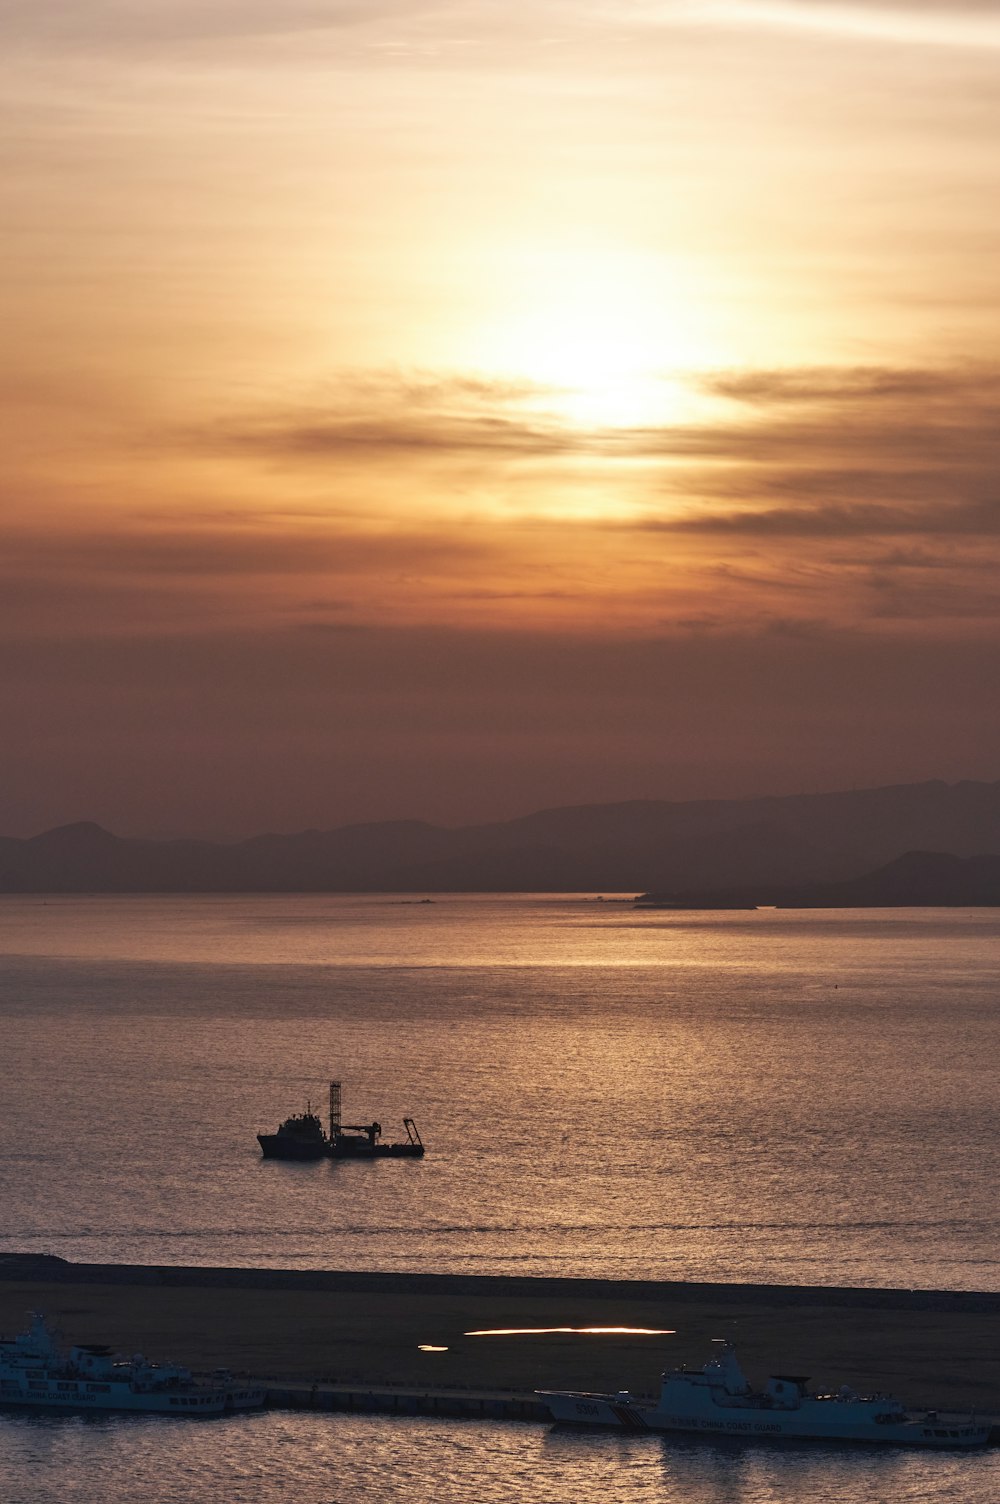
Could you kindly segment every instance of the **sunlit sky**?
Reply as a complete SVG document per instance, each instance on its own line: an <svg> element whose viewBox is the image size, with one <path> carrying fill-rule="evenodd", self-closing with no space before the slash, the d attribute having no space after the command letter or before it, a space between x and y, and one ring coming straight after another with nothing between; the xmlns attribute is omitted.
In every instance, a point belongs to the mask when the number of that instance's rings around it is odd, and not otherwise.
<svg viewBox="0 0 1000 1504"><path fill-rule="evenodd" d="M238 834L408 815L459 824L567 802L779 793L921 779L999 777L996 678L1000 359L1000 21L994 3L805 0L440 0L10 0L0 14L5 438L0 832L25 835L68 819L94 818L124 834Z"/></svg>

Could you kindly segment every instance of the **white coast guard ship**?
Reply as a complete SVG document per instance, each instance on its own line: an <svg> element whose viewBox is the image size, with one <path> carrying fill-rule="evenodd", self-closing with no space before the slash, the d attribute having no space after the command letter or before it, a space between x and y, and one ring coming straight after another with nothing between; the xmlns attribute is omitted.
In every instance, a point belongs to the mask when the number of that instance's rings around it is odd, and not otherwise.
<svg viewBox="0 0 1000 1504"><path fill-rule="evenodd" d="M139 1354L131 1358L116 1357L107 1346L79 1345L63 1351L42 1317L34 1314L29 1330L13 1339L0 1339L0 1406L28 1406L33 1408L140 1412L203 1417L262 1406L264 1390L242 1385L223 1372L207 1380L195 1379L189 1370L178 1365L150 1363Z"/></svg>
<svg viewBox="0 0 1000 1504"><path fill-rule="evenodd" d="M990 1421L971 1415L957 1417L933 1410L913 1412L891 1395L858 1395L846 1386L833 1393L809 1393L804 1376L773 1375L765 1391L752 1390L731 1347L727 1343L702 1369L690 1371L685 1368L664 1372L659 1400L652 1404L625 1391L611 1394L537 1391L557 1422L634 1430L677 1431L759 1440L782 1438L890 1443L929 1448L966 1448L986 1445L991 1428Z"/></svg>

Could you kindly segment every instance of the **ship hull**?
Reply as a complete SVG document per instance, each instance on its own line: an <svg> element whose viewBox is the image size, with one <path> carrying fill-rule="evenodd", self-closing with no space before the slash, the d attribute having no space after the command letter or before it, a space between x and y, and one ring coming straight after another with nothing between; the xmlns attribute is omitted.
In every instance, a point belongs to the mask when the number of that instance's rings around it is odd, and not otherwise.
<svg viewBox="0 0 1000 1504"><path fill-rule="evenodd" d="M755 1441L774 1441L845 1442L942 1450L984 1447L988 1443L989 1427L970 1425L947 1427L926 1426L917 1421L894 1424L852 1425L821 1424L811 1421L797 1421L793 1418L740 1420L718 1419L714 1417L674 1419L653 1413L648 1418L649 1429L663 1432L678 1432L713 1437L717 1436Z"/></svg>
<svg viewBox="0 0 1000 1504"><path fill-rule="evenodd" d="M325 1151L331 1159L360 1159L365 1160L391 1158L421 1158L424 1154L423 1145L399 1144L371 1144L364 1142L358 1145L351 1144L346 1148L341 1142L332 1146Z"/></svg>
<svg viewBox="0 0 1000 1504"><path fill-rule="evenodd" d="M898 1423L838 1424L834 1418L827 1422L812 1418L744 1413L742 1417L719 1415L691 1416L673 1415L624 1395L538 1391L539 1396L549 1407L554 1421L562 1425L607 1428L636 1432L675 1433L752 1441L781 1441L850 1442L944 1450L984 1447L989 1441L990 1427L976 1423L913 1419Z"/></svg>
<svg viewBox="0 0 1000 1504"><path fill-rule="evenodd" d="M634 1431L646 1431L650 1429L648 1418L650 1407L623 1395L615 1396L586 1393L553 1392L537 1391L538 1397L549 1406L553 1418L558 1424L619 1429Z"/></svg>
<svg viewBox="0 0 1000 1504"><path fill-rule="evenodd" d="M326 1145L321 1142L317 1143L296 1140L290 1136L279 1134L258 1134L257 1138L264 1158L297 1161L315 1161L323 1158L328 1152Z"/></svg>
<svg viewBox="0 0 1000 1504"><path fill-rule="evenodd" d="M422 1158L425 1151L423 1145L404 1143L369 1143L366 1139L359 1142L341 1140L333 1144L303 1140L280 1134L258 1134L257 1138L264 1158L299 1162L316 1161L324 1158L362 1160L412 1158Z"/></svg>

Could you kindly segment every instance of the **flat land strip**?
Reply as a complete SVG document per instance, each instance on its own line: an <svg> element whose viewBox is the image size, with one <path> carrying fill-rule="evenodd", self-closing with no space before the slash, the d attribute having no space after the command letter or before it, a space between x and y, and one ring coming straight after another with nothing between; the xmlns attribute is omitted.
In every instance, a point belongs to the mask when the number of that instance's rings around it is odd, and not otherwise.
<svg viewBox="0 0 1000 1504"><path fill-rule="evenodd" d="M730 1338L753 1380L774 1372L812 1375L813 1383L894 1392L909 1403L1000 1412L1000 1294L574 1280L69 1264L56 1259L0 1254L0 1332L9 1337L24 1328L26 1312L40 1309L72 1342L105 1342L118 1350L182 1362L198 1370L227 1367L237 1372L304 1383L526 1391L541 1387L656 1392L662 1367L704 1362L712 1338ZM673 1335L537 1333L473 1336L484 1329L552 1328L625 1327L673 1329ZM447 1350L425 1353L421 1344Z"/></svg>

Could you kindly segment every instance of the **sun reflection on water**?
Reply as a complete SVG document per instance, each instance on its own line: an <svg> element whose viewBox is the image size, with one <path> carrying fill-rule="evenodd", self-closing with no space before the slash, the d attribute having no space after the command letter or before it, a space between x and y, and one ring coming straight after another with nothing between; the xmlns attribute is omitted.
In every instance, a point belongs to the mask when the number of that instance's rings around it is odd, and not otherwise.
<svg viewBox="0 0 1000 1504"><path fill-rule="evenodd" d="M676 1335L676 1329L658 1329L628 1326L553 1326L551 1327L531 1327L484 1329L464 1332L465 1336L506 1336L560 1334L593 1335Z"/></svg>

